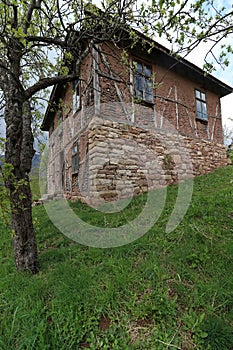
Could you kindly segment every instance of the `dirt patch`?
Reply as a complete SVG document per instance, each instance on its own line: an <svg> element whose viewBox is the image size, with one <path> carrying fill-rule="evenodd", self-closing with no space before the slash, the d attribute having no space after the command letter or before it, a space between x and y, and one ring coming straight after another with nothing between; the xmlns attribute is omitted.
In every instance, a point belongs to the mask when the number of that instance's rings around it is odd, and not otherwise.
<svg viewBox="0 0 233 350"><path fill-rule="evenodd" d="M106 331L110 328L111 320L110 318L106 316L102 316L100 319L99 324L99 328L100 332L102 332Z"/></svg>

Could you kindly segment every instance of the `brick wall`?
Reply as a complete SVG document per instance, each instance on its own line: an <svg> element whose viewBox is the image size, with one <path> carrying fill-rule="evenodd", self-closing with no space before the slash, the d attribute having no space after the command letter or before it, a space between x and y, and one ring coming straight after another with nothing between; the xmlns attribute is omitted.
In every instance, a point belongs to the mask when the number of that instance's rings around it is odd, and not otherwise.
<svg viewBox="0 0 233 350"><path fill-rule="evenodd" d="M159 63L153 64L154 84L154 104L147 105L142 115L140 105L135 103L132 109L132 99L134 99L134 87L130 78L129 67L126 63L122 61L121 51L112 45L105 44L102 48L103 53L98 55L98 70L94 73L93 68L93 59L92 55L87 56L82 64L81 73L81 84L82 104L85 106L94 106L94 98L93 73L98 75L98 87L101 109L102 114L127 121L135 119L135 124L150 128L163 127L164 119L171 124L183 135L194 137L199 137L206 140L223 143L223 139L220 100L218 96L189 78L184 77L162 67ZM73 115L72 106L72 83L66 85L62 103L63 121L67 118L76 118L75 122L79 131L88 123L96 112L94 110L90 115L79 113ZM206 92L208 118L208 122L196 118L196 111L194 90L197 89ZM54 128L57 128L57 123L58 115L56 114L54 120ZM127 108L119 108L119 103L125 104ZM134 108L134 117L131 116ZM134 60L133 55L130 59ZM111 75L114 79L110 79Z"/></svg>
<svg viewBox="0 0 233 350"><path fill-rule="evenodd" d="M208 90L208 86L204 88L194 81L183 76L177 74L166 69L159 65L155 65L155 79L158 87L155 92L156 100L156 109L158 113L163 114L166 119L175 126L182 134L196 137L197 136L204 139L221 143L223 143L223 138L221 116L220 98L215 94ZM196 118L196 111L194 90L197 89L206 92L208 118L208 122L202 121ZM174 101L167 101L163 98L167 98Z"/></svg>
<svg viewBox="0 0 233 350"><path fill-rule="evenodd" d="M188 77L182 76L173 71L166 69L158 62L153 64L149 61L142 60L142 62L146 62L150 65L152 65L154 78L154 104L147 106L149 113L143 116L137 113L137 104L135 104L135 115L136 123L149 127L162 126L164 119L174 126L178 131L184 135L203 138L202 139L223 143L220 99L218 95L210 91L207 86L204 87L192 80L192 76ZM127 62L123 61L121 51L114 46L106 44L102 46L103 54L107 63L103 61L101 54L99 54L99 71L110 78L111 73L116 80L112 80L99 75L99 80L100 100L102 107L106 109L109 103L121 102L117 89L121 92L120 94L124 103L130 104L135 97L134 92L134 87L130 81L130 75L129 70L130 64L130 60L135 60L140 61L139 57L135 58L133 55L129 57ZM196 118L195 89L198 89L206 93L207 103L208 122ZM116 114L113 109L112 114L122 118L121 113ZM112 69L110 74L109 66Z"/></svg>

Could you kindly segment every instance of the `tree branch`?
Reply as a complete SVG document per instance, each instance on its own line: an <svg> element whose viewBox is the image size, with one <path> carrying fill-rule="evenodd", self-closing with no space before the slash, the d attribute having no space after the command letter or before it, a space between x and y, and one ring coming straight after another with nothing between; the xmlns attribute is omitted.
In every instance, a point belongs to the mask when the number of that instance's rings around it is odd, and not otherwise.
<svg viewBox="0 0 233 350"><path fill-rule="evenodd" d="M55 45L59 46L63 48L66 47L66 42L55 37L55 38L48 37L34 36L27 36L26 39L29 42L35 42L47 44Z"/></svg>
<svg viewBox="0 0 233 350"><path fill-rule="evenodd" d="M88 46L83 52L77 60L75 67L75 73L64 76L60 76L48 78L43 78L33 85L26 90L24 95L25 97L25 102L28 98L29 99L39 91L41 90L60 83L64 84L68 82L73 81L79 77L79 69L81 64L83 60L88 54L91 50L94 44L92 40Z"/></svg>
<svg viewBox="0 0 233 350"><path fill-rule="evenodd" d="M68 82L73 81L77 78L77 75L71 74L70 75L64 76L60 76L48 78L43 78L41 79L36 83L30 87L25 91L25 101L29 99L39 91L43 89L45 89L49 87L60 83L64 84Z"/></svg>
<svg viewBox="0 0 233 350"><path fill-rule="evenodd" d="M34 10L36 9L40 9L41 7L41 0L31 0L31 3L29 5L28 10L27 12L25 21L23 30L24 32L24 34L26 34L31 22L32 15Z"/></svg>

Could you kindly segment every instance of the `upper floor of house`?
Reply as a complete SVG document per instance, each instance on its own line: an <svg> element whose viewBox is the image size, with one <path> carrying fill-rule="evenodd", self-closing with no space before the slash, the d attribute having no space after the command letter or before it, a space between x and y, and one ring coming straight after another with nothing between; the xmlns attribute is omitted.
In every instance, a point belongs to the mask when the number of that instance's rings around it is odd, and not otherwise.
<svg viewBox="0 0 233 350"><path fill-rule="evenodd" d="M200 138L214 142L223 143L221 112L221 105L220 98L232 92L232 88L211 75L206 74L199 68L186 60L172 56L166 48L155 42L148 48L147 38L140 34L140 40L133 48L119 47L109 43L96 45L82 62L79 78L73 82L61 86L57 85L53 89L42 125L42 130L50 131L50 136L58 126L67 120L73 125L74 135L84 129L95 115L121 122L131 124L148 129L173 129L183 135Z"/></svg>

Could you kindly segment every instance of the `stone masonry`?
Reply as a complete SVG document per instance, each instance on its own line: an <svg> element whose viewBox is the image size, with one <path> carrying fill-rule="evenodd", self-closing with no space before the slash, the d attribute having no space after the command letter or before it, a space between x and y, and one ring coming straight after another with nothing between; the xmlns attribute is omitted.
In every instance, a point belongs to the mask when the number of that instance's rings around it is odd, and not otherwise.
<svg viewBox="0 0 233 350"><path fill-rule="evenodd" d="M109 201L117 200L135 195L157 188L161 187L213 171L217 167L227 165L226 147L220 144L178 134L176 130L165 130L155 129L151 131L136 126L95 117L84 134L87 135L88 149L83 165L80 169L80 178L73 190L76 196L83 199L91 204L99 204ZM84 182L81 179L85 179L85 192L81 191L80 184Z"/></svg>

